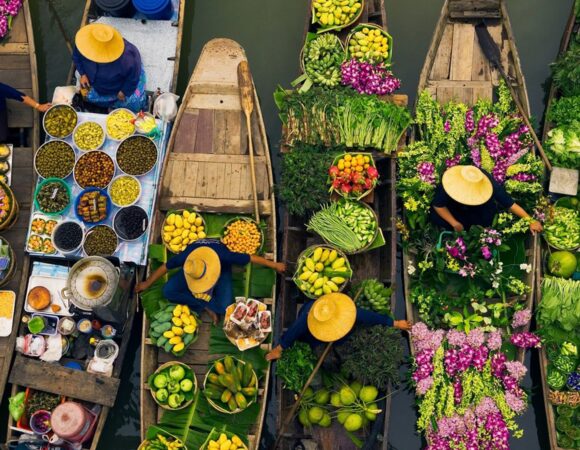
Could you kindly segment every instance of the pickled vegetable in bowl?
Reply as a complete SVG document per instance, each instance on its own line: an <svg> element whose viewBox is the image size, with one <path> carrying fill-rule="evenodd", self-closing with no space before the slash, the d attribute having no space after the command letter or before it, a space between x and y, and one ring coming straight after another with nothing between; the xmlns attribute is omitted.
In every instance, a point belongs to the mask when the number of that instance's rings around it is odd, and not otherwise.
<svg viewBox="0 0 580 450"><path fill-rule="evenodd" d="M82 123L77 126L73 134L73 140L77 148L83 151L87 151L99 149L103 144L105 140L105 131L101 125L92 121L88 121Z"/></svg>
<svg viewBox="0 0 580 450"><path fill-rule="evenodd" d="M125 139L134 134L135 130L134 119L135 121L135 114L127 109L121 108L113 111L107 116L106 127L107 134L111 139L119 141Z"/></svg>

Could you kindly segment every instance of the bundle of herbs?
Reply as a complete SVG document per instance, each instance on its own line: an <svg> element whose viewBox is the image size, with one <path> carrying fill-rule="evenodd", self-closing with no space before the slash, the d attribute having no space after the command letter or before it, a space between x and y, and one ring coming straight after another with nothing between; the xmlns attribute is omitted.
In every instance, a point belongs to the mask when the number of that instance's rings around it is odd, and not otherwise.
<svg viewBox="0 0 580 450"><path fill-rule="evenodd" d="M580 38L576 37L574 41L571 44L567 52L562 55L556 62L551 65L553 80L560 93L564 96L575 96L580 95Z"/></svg>
<svg viewBox="0 0 580 450"><path fill-rule="evenodd" d="M303 342L297 341L290 347L284 350L281 357L276 366L276 375L282 379L284 388L298 392L302 389L308 378L312 372L317 359L313 352L312 348L307 344Z"/></svg>
<svg viewBox="0 0 580 450"><path fill-rule="evenodd" d="M580 309L579 305L580 293L580 281L571 280L555 277L545 277L542 282L542 299L538 306L536 313L537 322L543 336L549 340L580 340Z"/></svg>
<svg viewBox="0 0 580 450"><path fill-rule="evenodd" d="M279 90L275 93L275 99L280 112L280 116L286 127L286 144L293 146L300 142L316 145L334 146L343 145L349 148L371 148L386 153L390 153L396 150L398 142L411 122L411 117L407 109L381 99L374 95L362 96L348 88L337 88L331 91L320 88L312 88L307 93Z"/></svg>
<svg viewBox="0 0 580 450"><path fill-rule="evenodd" d="M289 213L301 216L307 216L310 212L319 208L321 203L328 201L329 196L326 183L328 167L332 162L336 152L341 151L336 149L305 145L299 145L290 152L283 154L281 173L281 180L277 186L277 193L284 203Z"/></svg>
<svg viewBox="0 0 580 450"><path fill-rule="evenodd" d="M370 327L359 328L351 335L341 349L342 367L343 372L350 378L358 380L366 385L372 385L381 390L386 390L390 384L397 384L399 380L399 369L403 359L403 350L400 332L393 328L378 325Z"/></svg>

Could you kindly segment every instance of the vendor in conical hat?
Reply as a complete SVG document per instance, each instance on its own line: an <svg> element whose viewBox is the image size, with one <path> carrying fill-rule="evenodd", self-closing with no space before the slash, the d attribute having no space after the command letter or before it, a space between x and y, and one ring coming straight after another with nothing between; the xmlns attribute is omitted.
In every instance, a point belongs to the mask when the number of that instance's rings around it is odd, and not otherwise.
<svg viewBox="0 0 580 450"><path fill-rule="evenodd" d="M76 69L80 77L80 84L86 94L85 100L98 106L106 108L128 108L136 113L145 107L146 103L145 87L146 79L139 51L134 45L123 38L117 29L111 26L99 23L94 23L82 27L75 36L75 46L72 57Z"/></svg>
<svg viewBox="0 0 580 450"><path fill-rule="evenodd" d="M499 184L487 173L472 165L459 165L449 168L443 173L441 185L437 186L431 206L431 221L444 229L459 231L467 230L474 225L480 225L484 227L491 226L494 218L500 209L509 211L521 218L530 218L530 230L534 233L543 231L541 223L532 219L526 211L514 201L512 197L507 193L504 187Z"/></svg>
<svg viewBox="0 0 580 450"><path fill-rule="evenodd" d="M330 293L322 296L315 301L310 301L302 307L296 320L281 337L279 344L266 355L266 359L270 361L280 358L284 349L290 347L298 340L314 345L327 342L335 342L340 343L352 331L355 326L371 326L376 325L393 326L398 329L409 330L411 326L410 322L404 320L396 321L389 316L373 312L356 306L353 300L347 295L340 293Z"/></svg>
<svg viewBox="0 0 580 450"><path fill-rule="evenodd" d="M227 307L234 302L232 280L232 265L243 266L252 263L271 268L282 274L286 268L285 264L271 261L259 256L233 252L228 249L225 245L217 240L209 239L201 239L191 244L181 253L173 257L165 264L152 273L149 278L136 286L136 293L142 292L147 289L170 270L179 269L176 273L171 276L163 289L163 294L169 301L180 304L185 304L198 313L206 310L217 324L219 314L224 314Z"/></svg>

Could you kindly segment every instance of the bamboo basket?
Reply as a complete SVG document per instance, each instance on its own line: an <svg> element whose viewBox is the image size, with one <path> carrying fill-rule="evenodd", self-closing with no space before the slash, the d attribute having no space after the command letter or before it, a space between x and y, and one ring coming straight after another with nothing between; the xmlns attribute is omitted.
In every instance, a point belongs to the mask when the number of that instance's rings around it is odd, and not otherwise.
<svg viewBox="0 0 580 450"><path fill-rule="evenodd" d="M225 235L225 231L228 227L231 224L238 221L243 221L255 224L260 234L260 244L258 248L254 254L258 255L262 253L265 242L265 237L263 231L260 226L260 224L253 219L245 216L237 216L227 221L224 225L221 235L220 241L223 243L223 238Z"/></svg>
<svg viewBox="0 0 580 450"><path fill-rule="evenodd" d="M312 24L318 24L319 26L317 33L319 34L324 33L330 31L337 31L342 30L351 26L358 20L359 20L365 7L365 0L360 0L361 6L356 14L350 22L343 24L339 25L335 25L328 27L322 28L323 26L318 20L316 16L316 10L312 4L311 8Z"/></svg>
<svg viewBox="0 0 580 450"><path fill-rule="evenodd" d="M383 36L387 38L388 48L388 54L387 58L379 60L370 59L369 61L363 60L355 57L356 60L368 62L375 64L383 63L387 66L391 65L393 49L393 40L392 36L383 29L383 27L374 24L366 23L364 24L360 24L353 28L348 35L346 39L345 46L346 56L347 60L351 59L352 57L349 50L350 46L350 41L358 31L362 31L363 28L367 28L377 30L379 30Z"/></svg>
<svg viewBox="0 0 580 450"><path fill-rule="evenodd" d="M168 243L163 240L164 228L167 224L167 217L171 214L177 214L181 215L186 209L189 212L195 212L196 215L201 218L204 229L207 235L207 227L205 219L199 212L193 209L189 208L173 210L168 211L165 218L164 217L163 223L160 229L160 237L162 242L165 247L170 253L178 254L182 252L175 253L170 247ZM191 243L195 242L197 241L192 241Z"/></svg>
<svg viewBox="0 0 580 450"><path fill-rule="evenodd" d="M8 196L10 200L11 204L10 210L8 215L4 221L0 225L0 232L9 230L16 222L19 216L19 205L17 200L11 188L4 182L0 181L0 186Z"/></svg>
<svg viewBox="0 0 580 450"><path fill-rule="evenodd" d="M193 375L192 381L194 386L192 390L193 395L191 399L183 403L180 407L176 408L172 408L157 401L155 394L152 389L149 389L150 394L157 405L163 409L170 411L175 411L183 409L190 405L193 401L198 390L198 384L197 379L195 375L187 365L178 361L170 361L161 365L152 375L153 377L162 371L171 367L177 365L185 366Z"/></svg>

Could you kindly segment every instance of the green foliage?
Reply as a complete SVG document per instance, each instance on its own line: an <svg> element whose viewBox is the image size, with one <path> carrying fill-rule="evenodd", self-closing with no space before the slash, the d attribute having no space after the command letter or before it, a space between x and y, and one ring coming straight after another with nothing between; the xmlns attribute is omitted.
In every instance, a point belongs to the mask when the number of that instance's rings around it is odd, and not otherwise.
<svg viewBox="0 0 580 450"><path fill-rule="evenodd" d="M284 387L297 392L301 390L314 368L316 362L316 358L309 344L298 341L296 341L292 346L284 350L281 357L278 361L276 367L276 375L282 379Z"/></svg>
<svg viewBox="0 0 580 450"><path fill-rule="evenodd" d="M580 303L578 300L580 297L580 281L576 281L553 277L545 277L542 283L542 299L538 306L536 313L537 322L542 329L542 335L549 340L566 340L576 342L580 339L579 331L580 323Z"/></svg>
<svg viewBox="0 0 580 450"><path fill-rule="evenodd" d="M403 347L400 332L394 328L379 325L370 327L359 328L351 335L341 349L342 369L349 378L356 379L366 385L372 385L381 390L386 390L390 383L397 384L399 380L399 368L402 363L403 355Z"/></svg>
<svg viewBox="0 0 580 450"><path fill-rule="evenodd" d="M556 86L563 96L576 96L580 95L580 43L577 41L573 41L570 46L569 50L560 57L556 62L551 65L553 80Z"/></svg>
<svg viewBox="0 0 580 450"><path fill-rule="evenodd" d="M332 163L336 153L341 151L337 149L330 149L323 147L304 145L299 145L290 152L283 154L281 173L282 173L281 181L277 188L277 192L287 209L289 213L301 216L306 216L311 212L318 209L321 203L328 201L329 197L327 182L328 170Z"/></svg>
<svg viewBox="0 0 580 450"><path fill-rule="evenodd" d="M551 104L547 116L547 120L558 126L569 124L580 117L580 95L578 96L568 97L564 97L554 100Z"/></svg>

